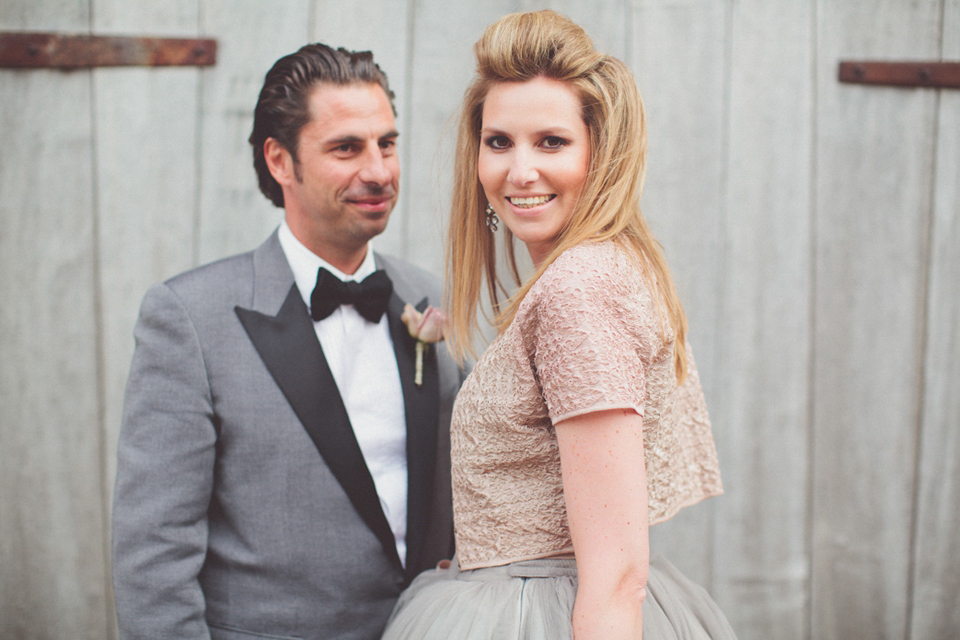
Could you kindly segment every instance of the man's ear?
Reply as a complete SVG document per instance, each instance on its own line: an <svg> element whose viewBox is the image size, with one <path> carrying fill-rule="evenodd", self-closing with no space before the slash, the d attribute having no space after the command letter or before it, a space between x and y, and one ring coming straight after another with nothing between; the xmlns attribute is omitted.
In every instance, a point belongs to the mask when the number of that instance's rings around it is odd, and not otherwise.
<svg viewBox="0 0 960 640"><path fill-rule="evenodd" d="M264 143L264 159L269 170L274 179L281 185L290 184L295 181L295 173L293 159L289 151L274 138L268 137Z"/></svg>

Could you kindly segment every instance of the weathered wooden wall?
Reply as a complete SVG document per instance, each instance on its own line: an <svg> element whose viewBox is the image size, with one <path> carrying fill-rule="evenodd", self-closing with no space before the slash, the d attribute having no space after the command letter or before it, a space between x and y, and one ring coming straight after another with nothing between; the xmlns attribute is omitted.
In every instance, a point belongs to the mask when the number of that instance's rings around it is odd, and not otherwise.
<svg viewBox="0 0 960 640"><path fill-rule="evenodd" d="M652 544L713 593L743 639L943 639L960 637L960 191L960 91L895 89L837 84L836 63L845 58L960 59L960 0L493 0L468 4L439 0L171 0L161 3L120 0L9 0L0 5L0 30L214 37L220 42L218 64L211 69L103 69L73 72L0 70L0 609L0 638L110 638L114 633L109 573L109 511L121 401L139 301L148 285L199 263L254 247L281 219L257 190L246 140L262 75L276 58L311 40L374 50L397 90L404 171L400 206L378 247L440 273L454 111L471 73L471 45L485 25L506 12L551 6L585 25L601 48L626 60L636 72L650 116L650 162L644 208L673 265L691 321L691 334L712 412L728 492L654 529Z"/></svg>

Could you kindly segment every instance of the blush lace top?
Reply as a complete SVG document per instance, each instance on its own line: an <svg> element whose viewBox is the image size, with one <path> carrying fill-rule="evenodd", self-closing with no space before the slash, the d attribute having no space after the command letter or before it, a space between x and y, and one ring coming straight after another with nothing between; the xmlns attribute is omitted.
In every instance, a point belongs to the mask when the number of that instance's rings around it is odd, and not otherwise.
<svg viewBox="0 0 960 640"><path fill-rule="evenodd" d="M717 456L697 370L688 346L688 374L682 387L676 384L672 339L664 340L656 303L635 260L612 242L582 244L563 253L529 290L510 326L485 350L457 397L451 426L453 491L457 554L462 570L573 553L567 519L554 423L586 413L615 408L633 408L643 419L650 525L667 520L684 507L722 492ZM664 328L670 332L665 315Z"/></svg>

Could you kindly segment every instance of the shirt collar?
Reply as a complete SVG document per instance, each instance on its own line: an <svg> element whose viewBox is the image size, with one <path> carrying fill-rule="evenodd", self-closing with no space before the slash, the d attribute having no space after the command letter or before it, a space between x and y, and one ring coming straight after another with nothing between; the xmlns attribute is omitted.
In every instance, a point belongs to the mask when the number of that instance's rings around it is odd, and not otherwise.
<svg viewBox="0 0 960 640"><path fill-rule="evenodd" d="M316 284L318 270L321 266L343 281L361 281L376 270L376 265L372 245L368 242L366 255L363 261L354 274L346 274L330 264L312 252L296 238L284 219L278 230L278 239L293 273L296 284L307 307L310 308L310 299Z"/></svg>

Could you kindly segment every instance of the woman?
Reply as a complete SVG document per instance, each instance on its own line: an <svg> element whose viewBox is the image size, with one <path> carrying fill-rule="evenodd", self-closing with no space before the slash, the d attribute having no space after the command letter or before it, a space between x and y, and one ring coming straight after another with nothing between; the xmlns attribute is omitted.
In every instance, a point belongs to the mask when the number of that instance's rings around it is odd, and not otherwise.
<svg viewBox="0 0 960 640"><path fill-rule="evenodd" d="M552 11L509 15L489 27L475 47L478 76L466 93L459 133L449 246L452 285L451 346L462 359L469 352L484 276L496 309L499 334L476 365L456 400L451 435L458 566L423 573L400 598L384 638L576 638L734 638L733 632L710 598L668 564L649 563L648 526L668 519L681 508L722 492L715 449L696 369L685 341L686 320L664 259L639 210L646 144L642 104L631 74L621 62L596 52L584 30ZM493 231L501 220L506 226L508 260L519 290L500 304ZM513 237L524 243L537 269L530 279L520 284L512 250Z"/></svg>

